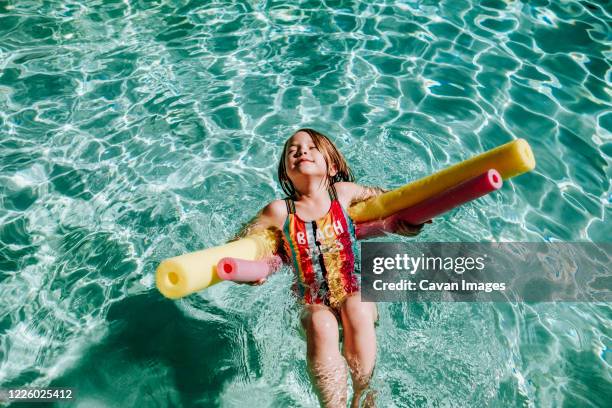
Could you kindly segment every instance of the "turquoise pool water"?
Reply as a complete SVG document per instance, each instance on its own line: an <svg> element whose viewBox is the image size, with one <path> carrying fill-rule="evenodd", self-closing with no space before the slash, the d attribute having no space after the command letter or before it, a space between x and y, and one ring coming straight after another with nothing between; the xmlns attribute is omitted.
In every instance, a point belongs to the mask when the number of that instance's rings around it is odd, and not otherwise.
<svg viewBox="0 0 612 408"><path fill-rule="evenodd" d="M611 6L602 1L308 1L293 5L278 1L0 1L0 387L71 386L78 391L75 407L129 406L316 407L305 369L305 343L297 333L297 313L289 291L289 270L272 277L267 284L256 288L222 284L177 302L164 300L154 287L153 274L160 259L224 242L266 202L282 196L274 175L281 144L299 126L312 126L334 138L362 183L392 188L520 136L530 141L539 164L535 171L506 183L503 189L436 220L416 239L424 241L610 241L612 209ZM612 399L612 309L607 303L519 304L416 304L380 303L379 352L375 380L380 407L601 407Z"/></svg>

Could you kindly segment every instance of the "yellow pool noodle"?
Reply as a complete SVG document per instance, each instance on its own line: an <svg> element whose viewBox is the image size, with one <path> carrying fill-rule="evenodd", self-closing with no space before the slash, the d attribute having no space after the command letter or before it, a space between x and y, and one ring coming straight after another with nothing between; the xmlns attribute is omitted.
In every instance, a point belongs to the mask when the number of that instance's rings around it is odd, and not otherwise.
<svg viewBox="0 0 612 408"><path fill-rule="evenodd" d="M224 257L237 257L248 260L256 260L265 258L276 252L278 248L279 238L276 233L269 229L223 245L198 251L167 259L161 262L156 271L156 286L163 295L171 299L177 299L189 295L214 284L223 281L217 276L216 267L219 260Z"/></svg>
<svg viewBox="0 0 612 408"><path fill-rule="evenodd" d="M507 179L522 174L535 168L535 158L527 141L523 139L517 139L435 173L405 185L399 188L385 193L354 205L347 210L354 222L364 222L384 218L412 205L416 204L466 180L481 174L490 169L496 169L501 175L503 179Z"/></svg>

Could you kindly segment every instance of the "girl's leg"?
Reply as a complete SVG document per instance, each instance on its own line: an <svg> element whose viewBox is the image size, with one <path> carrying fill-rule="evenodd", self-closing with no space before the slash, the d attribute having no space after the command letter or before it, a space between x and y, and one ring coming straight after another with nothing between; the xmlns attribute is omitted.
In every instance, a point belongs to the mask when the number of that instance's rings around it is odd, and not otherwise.
<svg viewBox="0 0 612 408"><path fill-rule="evenodd" d="M347 372L345 362L339 350L339 341L338 322L335 316L327 306L321 305L306 305L303 312L301 321L307 336L307 360L309 369L322 406L331 408L346 407L347 399Z"/></svg>
<svg viewBox="0 0 612 408"><path fill-rule="evenodd" d="M344 347L343 351L350 368L354 391L353 400L350 407L357 407L359 404L359 400L364 390L368 387L375 363L376 359L376 336L374 324L378 317L377 309L375 303L367 302L361 302L360 292L356 292L349 296L343 304L341 311L342 322L344 330ZM366 400L366 406L374 406L373 395Z"/></svg>

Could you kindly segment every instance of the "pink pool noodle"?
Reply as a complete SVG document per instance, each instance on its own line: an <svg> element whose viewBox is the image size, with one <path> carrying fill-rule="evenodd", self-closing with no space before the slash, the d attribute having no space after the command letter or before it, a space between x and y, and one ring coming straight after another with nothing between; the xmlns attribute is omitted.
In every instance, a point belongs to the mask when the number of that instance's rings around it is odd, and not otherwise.
<svg viewBox="0 0 612 408"><path fill-rule="evenodd" d="M384 235L385 232L394 232L398 221L402 220L414 225L419 225L437 216L469 201L476 199L500 188L503 183L500 173L496 169L491 169L484 173L463 182L419 203L402 210L384 219L360 223L356 225L356 234L358 239L370 238Z"/></svg>
<svg viewBox="0 0 612 408"><path fill-rule="evenodd" d="M277 255L271 257L261 260L253 261L230 257L221 258L217 265L217 274L221 279L242 282L253 282L264 278L280 269L283 260Z"/></svg>

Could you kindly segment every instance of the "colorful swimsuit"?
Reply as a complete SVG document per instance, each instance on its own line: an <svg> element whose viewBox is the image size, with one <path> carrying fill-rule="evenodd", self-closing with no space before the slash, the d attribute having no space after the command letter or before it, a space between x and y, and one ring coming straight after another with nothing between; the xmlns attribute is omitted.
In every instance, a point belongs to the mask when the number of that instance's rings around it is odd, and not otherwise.
<svg viewBox="0 0 612 408"><path fill-rule="evenodd" d="M340 306L348 294L359 291L359 279L355 271L356 259L358 252L354 226L352 221L338 200L333 184L328 191L331 199L331 205L327 214L316 221L305 222L296 214L294 202L290 199L285 199L289 213L283 228L285 239L285 250L290 258L295 275L293 289L299 299L308 304L323 304L336 308Z"/></svg>

